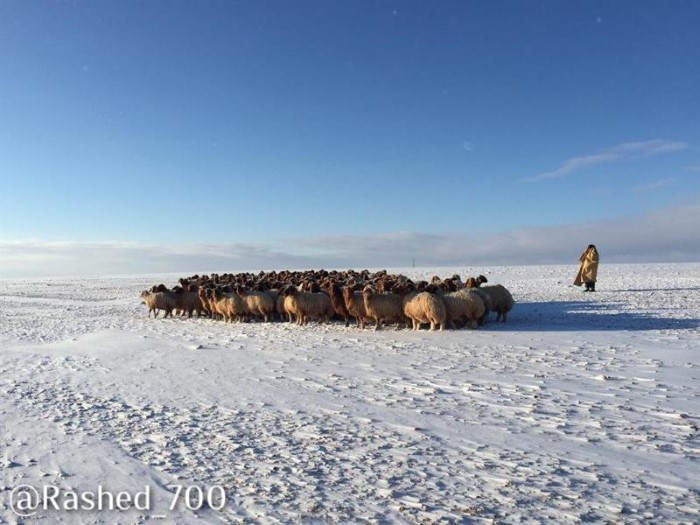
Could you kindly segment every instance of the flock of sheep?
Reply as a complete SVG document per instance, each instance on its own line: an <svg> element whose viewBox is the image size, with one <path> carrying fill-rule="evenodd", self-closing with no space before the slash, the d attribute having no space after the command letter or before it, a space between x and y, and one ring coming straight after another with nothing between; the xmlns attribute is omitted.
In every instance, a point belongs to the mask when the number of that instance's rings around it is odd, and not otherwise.
<svg viewBox="0 0 700 525"><path fill-rule="evenodd" d="M359 328L374 322L375 331L385 324L395 323L399 327L411 327L416 331L423 325L429 325L431 330L439 329L468 327L473 329L481 326L492 311L496 312L496 321L505 322L514 302L511 293L502 285L482 286L488 281L484 276L470 277L464 283L458 275L443 279L435 275L430 283L426 281L414 282L405 276L389 274L385 271L331 271L319 270L300 272L287 271L193 276L179 279L179 285L169 290L163 283L141 293L143 301L156 318L162 309L167 317L175 314L191 316L195 313L228 322L259 320L267 322L280 319L303 325L312 320L327 322L335 318L344 321L346 328L353 319Z"/></svg>

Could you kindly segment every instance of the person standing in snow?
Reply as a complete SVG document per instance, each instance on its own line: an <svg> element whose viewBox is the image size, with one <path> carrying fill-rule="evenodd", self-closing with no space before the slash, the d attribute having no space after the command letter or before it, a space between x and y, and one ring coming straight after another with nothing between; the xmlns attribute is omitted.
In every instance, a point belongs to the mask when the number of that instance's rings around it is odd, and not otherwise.
<svg viewBox="0 0 700 525"><path fill-rule="evenodd" d="M599 255L595 245L590 244L580 257L580 266L574 284L577 286L581 286L581 284L585 284L585 291L594 292L597 278L597 274L599 259Z"/></svg>

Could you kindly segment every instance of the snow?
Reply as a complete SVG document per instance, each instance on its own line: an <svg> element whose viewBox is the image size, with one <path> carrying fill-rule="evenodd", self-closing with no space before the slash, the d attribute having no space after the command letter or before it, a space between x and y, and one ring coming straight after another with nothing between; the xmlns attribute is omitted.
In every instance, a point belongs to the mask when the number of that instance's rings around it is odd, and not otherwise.
<svg viewBox="0 0 700 525"><path fill-rule="evenodd" d="M481 329L438 332L384 329L377 332L334 324L299 326L282 323L226 324L206 319L148 319L138 292L158 282L175 285L177 275L0 281L0 522L81 523L541 523L693 523L700 513L700 264L607 265L602 261L596 293L584 293L572 284L575 266L391 269L414 278L482 274L510 289L517 302L506 324L489 322ZM100 483L115 491L152 489L150 511L41 511L29 521L14 516L10 506L11 491L20 484L95 490ZM169 509L175 485L226 488L228 502L222 511Z"/></svg>

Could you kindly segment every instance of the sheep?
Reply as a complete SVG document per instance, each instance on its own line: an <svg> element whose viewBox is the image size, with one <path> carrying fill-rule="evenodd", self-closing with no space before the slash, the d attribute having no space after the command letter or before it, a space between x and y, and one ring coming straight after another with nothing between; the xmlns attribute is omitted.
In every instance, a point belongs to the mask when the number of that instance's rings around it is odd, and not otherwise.
<svg viewBox="0 0 700 525"><path fill-rule="evenodd" d="M163 292L167 292L169 291L167 287L163 284L161 283L162 284L155 285L151 287L150 292L154 293Z"/></svg>
<svg viewBox="0 0 700 525"><path fill-rule="evenodd" d="M216 313L213 307L212 300L209 293L208 293L211 288L202 287L198 289L198 296L202 304L204 311L210 315L213 320L216 316Z"/></svg>
<svg viewBox="0 0 700 525"><path fill-rule="evenodd" d="M164 310L165 314L163 318L172 317L172 312L176 307L176 301L173 293L169 291L153 292L144 289L141 294L142 299L149 309L148 316L150 317L151 312L154 312L154 318L157 318L160 310Z"/></svg>
<svg viewBox="0 0 700 525"><path fill-rule="evenodd" d="M480 289L488 294L492 303L491 307L493 311L497 312L496 323L500 320L505 323L507 319L507 315L514 305L514 301L512 296L508 290L503 286L499 284L500 285L485 286Z"/></svg>
<svg viewBox="0 0 700 525"><path fill-rule="evenodd" d="M284 304L284 308L289 315L290 322L292 322L292 316L296 317L296 321L298 325L306 324L310 318L319 318L327 323L334 314L334 310L329 296L323 293L305 292L301 292L294 286L290 286L284 290L285 297Z"/></svg>
<svg viewBox="0 0 700 525"><path fill-rule="evenodd" d="M248 313L245 307L239 300L233 305L229 299L232 297L232 289L228 286L222 286L220 285L214 288L210 288L206 289L206 296L208 300L212 315L212 319L217 319L231 322L235 318L240 319Z"/></svg>
<svg viewBox="0 0 700 525"><path fill-rule="evenodd" d="M469 289L470 292L475 293L481 298L484 304L485 309L483 315L479 318L478 323L479 326L483 326L485 320L489 315L491 311L492 307L491 299L489 295L481 288L478 287Z"/></svg>
<svg viewBox="0 0 700 525"><path fill-rule="evenodd" d="M364 328L365 323L369 318L365 307L364 298L362 292L355 291L353 287L345 286L342 291L344 302L347 310L350 316L356 318L357 327Z"/></svg>
<svg viewBox="0 0 700 525"><path fill-rule="evenodd" d="M311 318L342 317L347 327L351 316L356 319L358 326L363 327L369 319L375 319L375 330L388 322L406 323L408 318L403 311L404 302L411 307L415 306L413 299L421 292L436 293L446 308L446 324L465 323L474 324L474 304L480 299L485 310L476 320L480 326L489 312L489 303L493 302L498 315L497 320L506 321L508 311L512 306L512 296L498 288L487 293L478 288L488 280L482 274L462 281L458 274L443 279L438 276L414 284L406 276L389 273L385 270L374 272L366 270L329 271L323 270L295 271L277 271L252 273L196 275L179 279L178 284L172 291L161 283L149 289L152 294L168 294L176 300L176 308L183 316L185 311L191 316L193 312L210 314L212 318L245 319L252 314L268 320L277 313L303 325ZM325 308L331 303L332 312L311 312L295 298L299 293L306 294ZM227 301L219 303L233 294L239 299L234 308L235 315ZM411 319L413 326L430 321L424 316ZM466 292L465 286L475 293L471 295L455 295L460 292ZM378 311L377 307L393 308L393 311ZM295 289L285 295L284 290ZM150 309L154 312L158 314L160 309ZM363 290L369 284L371 290ZM428 296L421 296L426 302ZM403 298L410 292L412 296ZM432 327L437 328L438 321Z"/></svg>
<svg viewBox="0 0 700 525"><path fill-rule="evenodd" d="M215 311L222 316L226 322L233 322L234 319L239 320L243 320L249 311L246 303L241 296L235 293L225 292L221 288L217 288L212 291L213 297L213 306Z"/></svg>
<svg viewBox="0 0 700 525"><path fill-rule="evenodd" d="M276 320L278 315L279 311L278 307L280 299L280 294L278 290L272 289L266 289L265 292L269 295L273 302L273 309L271 315L271 320Z"/></svg>
<svg viewBox="0 0 700 525"><path fill-rule="evenodd" d="M378 294L372 286L368 285L363 289L363 298L368 317L375 319L375 330L378 330L383 322L390 321L394 321L400 324L404 324L406 319L403 310L403 299L400 295L393 293Z"/></svg>
<svg viewBox="0 0 700 525"><path fill-rule="evenodd" d="M461 291L445 293L440 296L444 303L447 311L447 321L452 328L456 328L457 322L461 325L464 321L469 327L473 329L477 328L479 319L483 316L485 309L482 299L476 294L466 289L459 290Z"/></svg>
<svg viewBox="0 0 700 525"><path fill-rule="evenodd" d="M215 320L220 319L226 319L217 307L217 303L216 292L222 293L222 289L218 287L208 287L203 290L204 295L203 304L205 300L211 316L211 318ZM200 292L200 299L202 299L202 296Z"/></svg>
<svg viewBox="0 0 700 525"><path fill-rule="evenodd" d="M335 314L343 318L345 323L345 327L349 327L349 322L350 314L346 306L343 294L343 291L337 283L331 282L328 286L328 292Z"/></svg>
<svg viewBox="0 0 700 525"><path fill-rule="evenodd" d="M219 287L212 289L207 289L206 294L212 314L212 319L221 318L226 322L232 322L233 318L233 310L231 302L231 294L225 294Z"/></svg>
<svg viewBox="0 0 700 525"><path fill-rule="evenodd" d="M275 309L275 303L270 295L266 292L252 291L246 289L238 285L234 290L236 294L242 298L248 313L254 316L261 316L265 322L268 322Z"/></svg>
<svg viewBox="0 0 700 525"><path fill-rule="evenodd" d="M293 322L292 314L288 312L285 308L285 299L286 297L284 293L287 287L283 287L277 297L276 302L276 310L281 319L283 320L287 318L289 322Z"/></svg>
<svg viewBox="0 0 700 525"><path fill-rule="evenodd" d="M465 287L468 288L477 288L481 287L481 285L488 282L488 280L485 276L481 275L479 275L479 276L475 278L473 277L469 277L466 282Z"/></svg>
<svg viewBox="0 0 700 525"><path fill-rule="evenodd" d="M434 330L439 326L441 331L444 330L447 315L445 305L439 298L428 292L411 292L403 297L403 312L412 322L413 330L419 330L421 323L430 323L430 329Z"/></svg>
<svg viewBox="0 0 700 525"><path fill-rule="evenodd" d="M182 288L178 288L175 292L175 301L177 310L181 311L182 315L186 312L191 319L192 313L196 312L199 318L204 308L202 302L197 292L186 290Z"/></svg>
<svg viewBox="0 0 700 525"><path fill-rule="evenodd" d="M446 279L437 285L437 288L446 292L452 292L456 291L462 287L458 287L457 284L451 279ZM436 287L436 286L432 284L425 288L427 291L431 287Z"/></svg>
<svg viewBox="0 0 700 525"><path fill-rule="evenodd" d="M308 280L303 283L301 287L302 291L310 293L320 293L321 291L320 285L314 280Z"/></svg>

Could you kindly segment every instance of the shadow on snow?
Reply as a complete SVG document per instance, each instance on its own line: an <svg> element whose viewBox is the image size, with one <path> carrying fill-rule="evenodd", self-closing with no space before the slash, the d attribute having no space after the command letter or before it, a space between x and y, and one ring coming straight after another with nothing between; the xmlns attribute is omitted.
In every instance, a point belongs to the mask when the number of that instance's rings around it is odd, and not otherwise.
<svg viewBox="0 0 700 525"><path fill-rule="evenodd" d="M489 319L483 328L487 330L510 331L614 331L620 330L641 331L680 329L700 329L700 318L683 318L661 317L652 313L624 310L624 303L601 303L585 301L562 301L560 302L517 303L509 314L507 323L495 323L495 313L492 312Z"/></svg>

